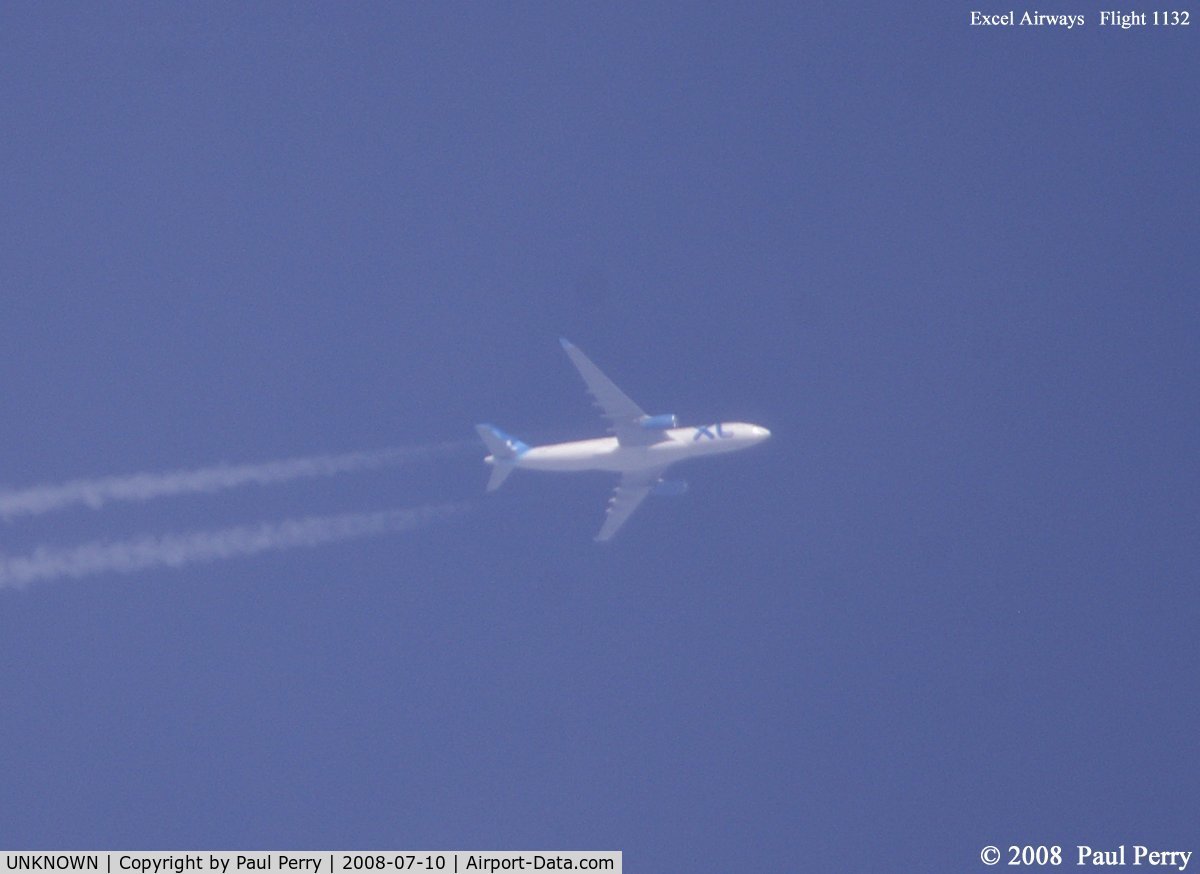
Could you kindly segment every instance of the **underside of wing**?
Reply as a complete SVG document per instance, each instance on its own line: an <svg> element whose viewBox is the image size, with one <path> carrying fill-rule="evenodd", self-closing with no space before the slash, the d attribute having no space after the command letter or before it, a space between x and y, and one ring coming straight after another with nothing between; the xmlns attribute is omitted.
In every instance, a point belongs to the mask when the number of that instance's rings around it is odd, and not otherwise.
<svg viewBox="0 0 1200 874"><path fill-rule="evenodd" d="M610 425L611 431L623 445L649 445L661 440L661 430L648 429L641 424L650 418L642 409L619 388L577 347L563 338L562 346L581 375L594 402Z"/></svg>
<svg viewBox="0 0 1200 874"><path fill-rule="evenodd" d="M610 499L604 524L595 538L596 541L606 541L611 539L624 524L656 486L665 468L658 468L653 470L632 472L623 474Z"/></svg>

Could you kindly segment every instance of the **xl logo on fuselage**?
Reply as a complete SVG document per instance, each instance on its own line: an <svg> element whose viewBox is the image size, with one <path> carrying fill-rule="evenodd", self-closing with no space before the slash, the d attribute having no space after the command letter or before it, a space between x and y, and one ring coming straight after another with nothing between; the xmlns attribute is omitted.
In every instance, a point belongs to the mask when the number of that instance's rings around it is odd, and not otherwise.
<svg viewBox="0 0 1200 874"><path fill-rule="evenodd" d="M703 436L709 439L726 438L733 437L733 434L723 430L722 422L714 425L702 426L697 427L693 440L694 442L700 440Z"/></svg>

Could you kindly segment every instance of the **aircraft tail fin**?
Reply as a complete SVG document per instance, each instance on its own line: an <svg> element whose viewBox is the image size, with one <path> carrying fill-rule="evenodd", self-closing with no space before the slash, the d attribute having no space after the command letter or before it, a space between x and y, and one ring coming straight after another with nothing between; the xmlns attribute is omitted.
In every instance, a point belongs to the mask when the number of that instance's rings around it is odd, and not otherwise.
<svg viewBox="0 0 1200 874"><path fill-rule="evenodd" d="M497 490L516 467L516 460L530 449L525 443L489 424L476 425L476 430L491 454L487 460L493 465L487 487L488 492Z"/></svg>
<svg viewBox="0 0 1200 874"><path fill-rule="evenodd" d="M478 434L496 460L511 460L517 458L530 449L525 443L503 432L492 424L480 424L475 427Z"/></svg>

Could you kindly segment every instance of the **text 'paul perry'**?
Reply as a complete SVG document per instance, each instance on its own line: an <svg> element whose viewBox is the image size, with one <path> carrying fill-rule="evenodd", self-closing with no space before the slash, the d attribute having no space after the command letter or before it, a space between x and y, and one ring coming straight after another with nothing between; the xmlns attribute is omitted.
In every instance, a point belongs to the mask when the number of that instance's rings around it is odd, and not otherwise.
<svg viewBox="0 0 1200 874"><path fill-rule="evenodd" d="M240 871L289 870L306 871L318 874L321 870L322 858L296 857L281 854L273 857L269 855L257 857L238 855L236 859L236 869Z"/></svg>
<svg viewBox="0 0 1200 874"><path fill-rule="evenodd" d="M1098 850L1086 845L1077 845L1078 857L1077 865L1108 866L1140 865L1155 866L1172 866L1183 872L1188 864L1193 851L1156 851L1142 845L1133 845L1130 857L1131 861L1127 861L1126 846L1122 845L1113 850Z"/></svg>

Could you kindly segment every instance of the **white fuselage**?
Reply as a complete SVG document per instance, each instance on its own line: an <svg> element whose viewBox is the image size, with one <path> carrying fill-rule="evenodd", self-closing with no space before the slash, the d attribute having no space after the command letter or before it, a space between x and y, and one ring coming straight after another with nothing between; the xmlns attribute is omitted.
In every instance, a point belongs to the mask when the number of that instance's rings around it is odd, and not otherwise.
<svg viewBox="0 0 1200 874"><path fill-rule="evenodd" d="M565 472L592 471L626 472L662 468L686 459L740 450L758 444L770 436L769 430L753 424L735 422L662 430L660 441L647 445L621 445L615 436L531 447L512 460L516 467L524 469ZM484 461L494 464L494 457L490 455Z"/></svg>

